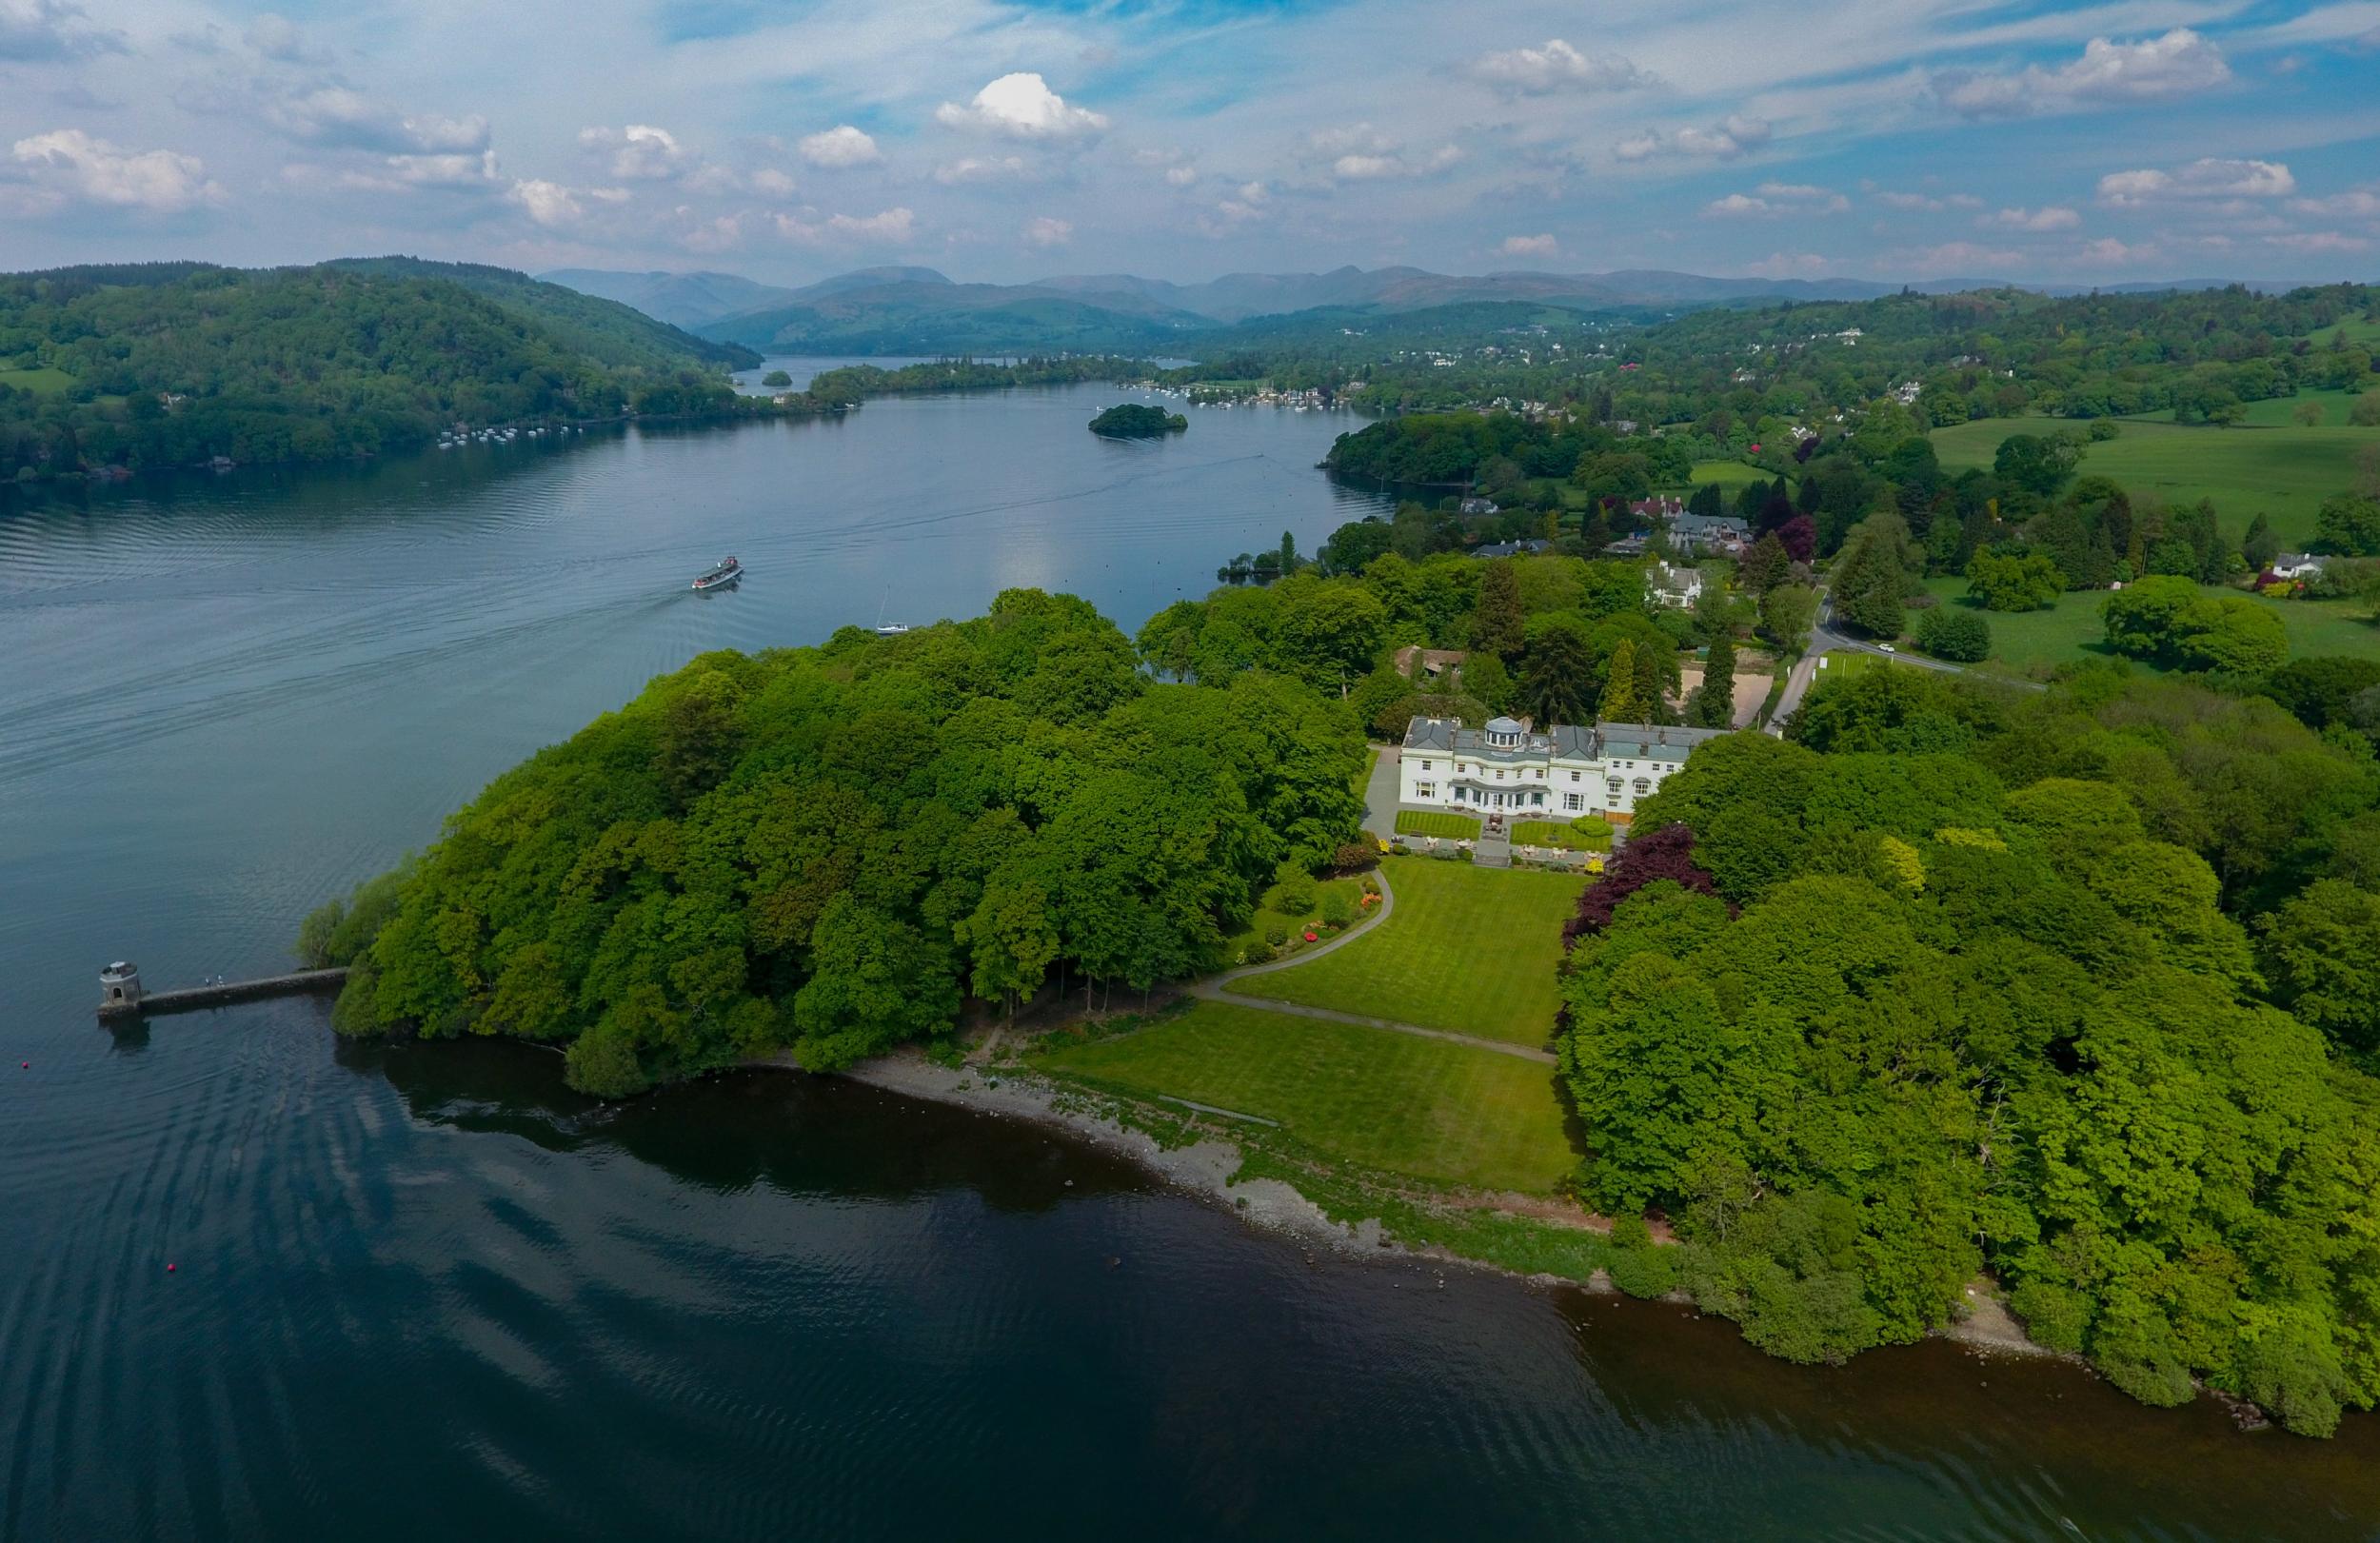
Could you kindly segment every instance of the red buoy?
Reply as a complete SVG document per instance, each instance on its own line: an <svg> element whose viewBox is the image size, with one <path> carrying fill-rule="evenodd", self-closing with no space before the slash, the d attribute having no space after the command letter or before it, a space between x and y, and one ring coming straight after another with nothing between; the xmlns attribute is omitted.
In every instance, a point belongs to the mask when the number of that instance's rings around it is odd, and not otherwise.
<svg viewBox="0 0 2380 1543"><path fill-rule="evenodd" d="M177 1268L176 1264L169 1262L167 1267L168 1273L174 1273Z"/></svg>

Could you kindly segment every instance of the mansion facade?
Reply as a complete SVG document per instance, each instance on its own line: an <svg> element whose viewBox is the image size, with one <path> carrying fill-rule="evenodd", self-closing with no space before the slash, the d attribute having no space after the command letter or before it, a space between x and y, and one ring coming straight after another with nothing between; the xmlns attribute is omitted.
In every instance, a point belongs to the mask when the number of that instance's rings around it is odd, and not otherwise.
<svg viewBox="0 0 2380 1543"><path fill-rule="evenodd" d="M1475 812L1503 811L1521 818L1569 820L1592 814L1624 824L1632 818L1637 801L1656 788L1664 778L1683 764L1695 747L1729 730L1606 722L1586 726L1554 724L1539 732L1509 717L1497 717L1480 729L1469 729L1454 719L1415 718L1409 724L1398 765L1400 804Z"/></svg>

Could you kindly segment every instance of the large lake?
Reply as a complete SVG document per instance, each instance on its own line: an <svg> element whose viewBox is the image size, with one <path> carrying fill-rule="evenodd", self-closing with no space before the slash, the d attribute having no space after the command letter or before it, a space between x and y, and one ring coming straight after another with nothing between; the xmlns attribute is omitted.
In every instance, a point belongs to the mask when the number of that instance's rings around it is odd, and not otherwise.
<svg viewBox="0 0 2380 1543"><path fill-rule="evenodd" d="M840 624L971 615L1009 584L1075 590L1131 626L1177 595L1202 593L1221 559L1295 534L1302 549L1370 506L1312 468L1347 418L1270 410L1194 411L1189 434L1148 445L1100 442L1082 425L1117 389L1087 387L871 404L842 421L519 442L329 472L265 470L0 499L0 1538L506 1535L625 1537L2334 1537L2380 1535L2380 1432L2363 1415L2334 1443L2236 1434L2214 1406L2150 1413L2065 1365L1981 1361L1940 1343L1870 1355L1840 1370L1785 1367L1689 1313L1402 1262L1319 1258L1068 1139L836 1082L752 1073L605 1109L567 1094L551 1054L511 1045L343 1046L307 1000L95 1028L96 966L130 954L153 986L281 968L299 916L424 841L493 774L705 649L818 642ZM687 577L730 551L752 570L740 592L690 596Z"/></svg>

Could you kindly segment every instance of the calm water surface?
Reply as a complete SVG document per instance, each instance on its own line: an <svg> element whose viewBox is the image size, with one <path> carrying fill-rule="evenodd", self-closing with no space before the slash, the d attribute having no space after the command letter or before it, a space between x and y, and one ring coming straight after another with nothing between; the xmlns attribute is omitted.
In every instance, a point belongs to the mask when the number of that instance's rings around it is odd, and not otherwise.
<svg viewBox="0 0 2380 1543"><path fill-rule="evenodd" d="M1311 468L1345 417L1207 411L1164 444L1109 445L1082 430L1112 386L873 404L845 421L520 444L328 473L248 472L0 502L0 1538L485 1535L705 1536L2332 1537L2380 1536L2380 1443L2368 1417L2332 1444L2235 1434L2212 1407L2148 1413L2066 1367L1980 1362L1942 1345L1871 1355L1839 1371L1784 1367L1687 1313L1405 1264L1315 1259L1076 1141L833 1082L753 1073L605 1109L564 1091L556 1057L525 1046L343 1046L315 1002L277 1002L107 1033L89 1019L97 963L129 953L154 985L277 968L302 912L422 842L491 775L704 649L816 642L840 624L973 614L1006 584L1074 589L1132 626L1238 551L1320 536L1366 507ZM753 570L740 592L692 597L684 580L728 550Z"/></svg>

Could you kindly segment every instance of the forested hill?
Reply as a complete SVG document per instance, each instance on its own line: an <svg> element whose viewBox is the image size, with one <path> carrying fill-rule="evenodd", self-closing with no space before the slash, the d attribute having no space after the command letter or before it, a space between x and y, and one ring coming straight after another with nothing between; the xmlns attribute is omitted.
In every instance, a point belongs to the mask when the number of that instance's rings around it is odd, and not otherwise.
<svg viewBox="0 0 2380 1543"><path fill-rule="evenodd" d="M448 263L404 256L335 260L324 267L395 277L441 279L459 284L511 310L542 322L565 344L609 366L673 367L688 356L738 369L757 367L763 356L735 343L704 339L656 319L629 306L533 278L514 270L484 265Z"/></svg>
<svg viewBox="0 0 2380 1543"><path fill-rule="evenodd" d="M105 468L191 465L221 455L242 463L322 461L419 446L447 425L753 410L733 392L724 369L751 356L692 338L623 307L498 269L386 258L298 268L246 270L180 264L62 269L0 277L0 476L22 481Z"/></svg>

